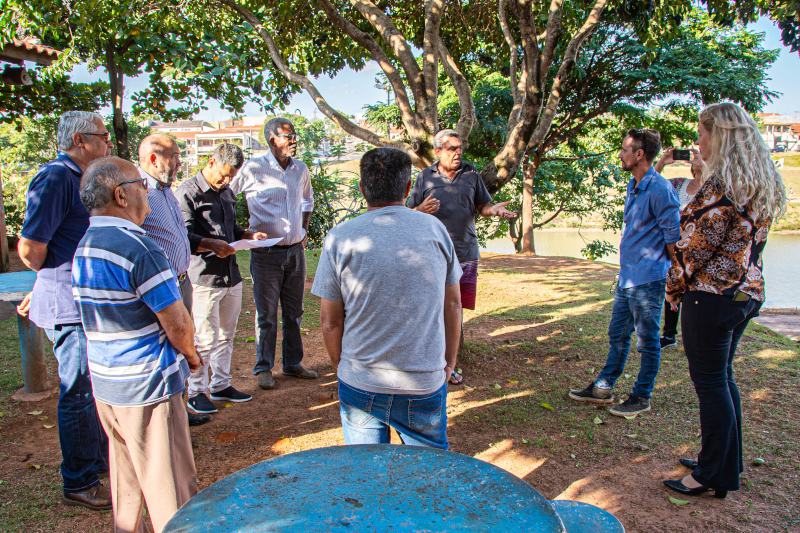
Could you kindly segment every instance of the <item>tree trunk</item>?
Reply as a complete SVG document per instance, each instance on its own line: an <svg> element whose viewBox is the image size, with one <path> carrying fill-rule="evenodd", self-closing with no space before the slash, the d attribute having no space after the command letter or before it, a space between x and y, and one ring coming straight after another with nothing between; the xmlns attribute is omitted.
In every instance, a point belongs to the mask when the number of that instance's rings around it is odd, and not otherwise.
<svg viewBox="0 0 800 533"><path fill-rule="evenodd" d="M8 242L7 235L7 230L5 221L4 204L2 182L2 170L0 170L0 272L2 273L10 271L10 263Z"/></svg>
<svg viewBox="0 0 800 533"><path fill-rule="evenodd" d="M522 226L521 221L521 215L518 211L517 218L509 221L509 235L514 245L515 251L517 253L522 253L522 247L521 230Z"/></svg>
<svg viewBox="0 0 800 533"><path fill-rule="evenodd" d="M523 191L522 224L521 238L522 244L522 252L533 254L535 255L534 236L533 232L534 226L532 209L533 205L533 182L534 176L541 162L541 158L537 151L534 155L532 161L530 157L526 157L523 166Z"/></svg>
<svg viewBox="0 0 800 533"><path fill-rule="evenodd" d="M117 155L121 158L127 160L131 160L131 156L129 147L128 130L122 108L123 104L124 88L124 74L118 70L115 60L115 51L109 43L106 53L106 68L108 72L111 93L112 115L112 126L114 133L116 143Z"/></svg>

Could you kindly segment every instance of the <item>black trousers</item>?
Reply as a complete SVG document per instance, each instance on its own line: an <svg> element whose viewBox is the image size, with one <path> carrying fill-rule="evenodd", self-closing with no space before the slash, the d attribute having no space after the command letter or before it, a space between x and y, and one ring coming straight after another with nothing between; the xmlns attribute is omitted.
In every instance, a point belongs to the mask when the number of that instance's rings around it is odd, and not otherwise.
<svg viewBox="0 0 800 533"><path fill-rule="evenodd" d="M737 302L723 296L701 291L691 291L684 294L681 324L684 347L687 356L690 375L698 396L702 437L701 449L698 455L698 465L691 475L700 483L716 490L739 490L739 474L743 471L742 450L742 422L740 394L733 375L732 363L738 343L750 319L757 316L762 303L754 300Z"/></svg>
<svg viewBox="0 0 800 533"><path fill-rule="evenodd" d="M256 363L253 370L254 375L264 371L270 371L275 366L276 346L278 323L277 310L280 303L282 314L282 365L285 370L300 365L304 355L301 330L303 307L304 286L306 277L305 253L302 245L298 243L288 248L277 247L252 249L250 268L253 284L253 292L256 308Z"/></svg>
<svg viewBox="0 0 800 533"><path fill-rule="evenodd" d="M664 312L664 324L662 332L662 337L667 337L672 339L676 337L678 322L680 314L680 305L678 305L678 310L673 312L670 303L665 301Z"/></svg>

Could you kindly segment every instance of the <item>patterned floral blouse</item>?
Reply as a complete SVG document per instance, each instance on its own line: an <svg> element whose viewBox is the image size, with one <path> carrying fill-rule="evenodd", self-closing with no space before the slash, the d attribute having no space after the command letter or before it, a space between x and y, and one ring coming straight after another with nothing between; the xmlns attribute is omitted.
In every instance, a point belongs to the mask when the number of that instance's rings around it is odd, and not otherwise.
<svg viewBox="0 0 800 533"><path fill-rule="evenodd" d="M705 182L696 195L683 211L681 217L681 236L675 247L675 254L667 278L667 294L682 294L686 291L703 291L731 296L740 290L760 302L765 301L762 256L772 219L767 218L754 221L748 212L739 212L730 200L725 196L723 183L713 177Z"/></svg>
<svg viewBox="0 0 800 533"><path fill-rule="evenodd" d="M673 178L669 180L671 182L679 196L679 208L682 212L694 197L694 195L690 195L687 190L689 185L693 180L692 178Z"/></svg>

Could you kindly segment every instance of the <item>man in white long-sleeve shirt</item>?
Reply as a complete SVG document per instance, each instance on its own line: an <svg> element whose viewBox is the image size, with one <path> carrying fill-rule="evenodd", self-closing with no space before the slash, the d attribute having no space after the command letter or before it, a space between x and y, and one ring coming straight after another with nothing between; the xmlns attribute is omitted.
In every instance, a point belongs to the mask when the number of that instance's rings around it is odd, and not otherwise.
<svg viewBox="0 0 800 533"><path fill-rule="evenodd" d="M301 328L306 267L304 250L310 217L314 204L309 170L303 162L295 158L298 136L290 120L283 118L273 118L264 125L264 137L268 140L270 154L247 161L229 186L235 195L245 194L250 215L249 226L250 231L266 233L270 238L283 237L279 244L269 248L258 248L251 250L251 272L256 310L256 361L254 372L262 389L271 389L276 386L271 371L275 364L277 332L277 308L280 301L282 314L282 371L284 375L308 379L316 379L317 373L302 366L303 352Z"/></svg>

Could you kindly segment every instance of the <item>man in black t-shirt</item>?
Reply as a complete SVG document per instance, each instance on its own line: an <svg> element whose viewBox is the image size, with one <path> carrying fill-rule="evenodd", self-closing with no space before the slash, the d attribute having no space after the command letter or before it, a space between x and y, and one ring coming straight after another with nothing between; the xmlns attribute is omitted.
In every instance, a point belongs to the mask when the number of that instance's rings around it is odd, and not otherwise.
<svg viewBox="0 0 800 533"><path fill-rule="evenodd" d="M480 175L474 167L462 161L463 148L461 139L456 131L448 129L439 131L434 138L434 150L438 160L419 174L407 203L410 208L433 215L444 224L452 241L463 272L460 284L462 308L474 309L477 284L477 267L480 256L475 227L476 213L485 217L498 216L512 219L517 215L504 207L511 202L492 204L492 199ZM450 383L460 383L462 378L455 373L450 379Z"/></svg>

